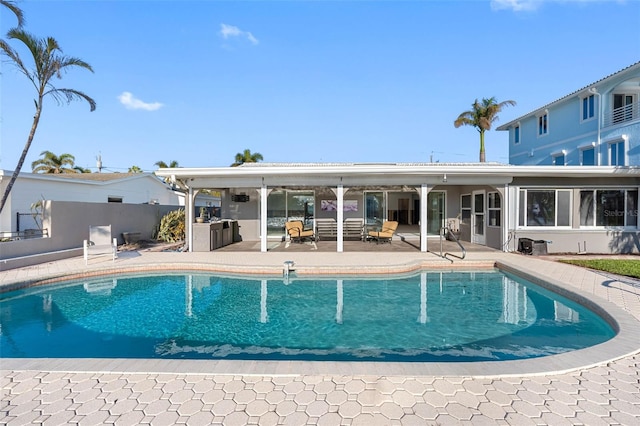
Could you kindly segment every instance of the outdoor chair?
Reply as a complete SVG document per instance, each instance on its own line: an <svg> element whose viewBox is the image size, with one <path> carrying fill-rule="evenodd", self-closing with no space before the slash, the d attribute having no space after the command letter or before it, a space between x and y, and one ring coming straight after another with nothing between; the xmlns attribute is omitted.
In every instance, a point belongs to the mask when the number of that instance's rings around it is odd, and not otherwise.
<svg viewBox="0 0 640 426"><path fill-rule="evenodd" d="M117 238L112 238L111 231L111 225L104 225L100 226L90 226L89 233L89 240L84 240L83 244L85 264L88 264L89 256L111 256L114 262L117 257Z"/></svg>
<svg viewBox="0 0 640 426"><path fill-rule="evenodd" d="M378 243L383 242L391 242L393 236L398 226L398 221L384 221L381 228L379 231L369 231L368 237L370 241L374 240Z"/></svg>
<svg viewBox="0 0 640 426"><path fill-rule="evenodd" d="M305 230L304 226L302 221L289 221L285 223L285 227L290 238L292 242L297 242L302 243L305 239L309 239L314 240L315 236L313 230Z"/></svg>

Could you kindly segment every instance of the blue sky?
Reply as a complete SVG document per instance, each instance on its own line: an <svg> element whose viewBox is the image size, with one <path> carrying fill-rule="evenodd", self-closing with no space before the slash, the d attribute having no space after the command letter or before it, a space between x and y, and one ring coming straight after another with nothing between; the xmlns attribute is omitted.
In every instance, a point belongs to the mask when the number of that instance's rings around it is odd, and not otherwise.
<svg viewBox="0 0 640 426"><path fill-rule="evenodd" d="M557 0L393 1L229 1L24 0L19 2L27 20L26 30L40 37L54 36L66 55L78 57L92 65L95 73L77 69L54 81L55 86L82 90L98 102L93 113L85 102L57 105L53 98L45 101L42 120L22 171L26 171L43 150L74 155L79 166L95 169L97 155L101 155L105 170L125 172L132 164L152 172L155 161L177 161L184 167L229 166L237 153L246 149L263 154L265 162L477 162L480 138L473 127L454 128L453 120L477 98L496 96L498 101L513 99L518 105L502 110L498 126L640 60L640 1ZM34 89L10 64L3 62L1 80L1 136L0 169L14 170L32 124ZM492 130L486 134L487 161L508 162L508 133ZM1 33L15 25L15 17L0 9Z"/></svg>

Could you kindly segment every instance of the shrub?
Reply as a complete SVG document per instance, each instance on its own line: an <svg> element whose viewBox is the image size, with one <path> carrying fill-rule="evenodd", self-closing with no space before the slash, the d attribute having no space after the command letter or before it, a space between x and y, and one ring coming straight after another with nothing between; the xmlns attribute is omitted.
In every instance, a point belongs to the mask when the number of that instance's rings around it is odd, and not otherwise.
<svg viewBox="0 0 640 426"><path fill-rule="evenodd" d="M184 209L179 209L170 212L162 217L157 235L158 240L172 243L182 241L185 239L185 213Z"/></svg>

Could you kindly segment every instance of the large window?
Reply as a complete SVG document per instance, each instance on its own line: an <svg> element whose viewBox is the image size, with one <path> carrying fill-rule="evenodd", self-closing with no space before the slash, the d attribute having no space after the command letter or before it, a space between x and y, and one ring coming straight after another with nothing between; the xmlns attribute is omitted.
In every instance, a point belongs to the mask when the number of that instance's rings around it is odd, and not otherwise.
<svg viewBox="0 0 640 426"><path fill-rule="evenodd" d="M539 116L538 117L538 134L539 136L546 135L548 132L548 113L545 113Z"/></svg>
<svg viewBox="0 0 640 426"><path fill-rule="evenodd" d="M583 98L582 101L582 121L589 120L595 116L595 95L590 95Z"/></svg>
<svg viewBox="0 0 640 426"><path fill-rule="evenodd" d="M520 190L519 205L519 226L544 227L567 227L571 225L571 190L524 189Z"/></svg>
<svg viewBox="0 0 640 426"><path fill-rule="evenodd" d="M271 192L267 199L267 235L278 237L285 235L285 230L284 225L289 220L299 220L304 222L305 228L312 228L314 215L314 193L310 191L291 191L277 190Z"/></svg>
<svg viewBox="0 0 640 426"><path fill-rule="evenodd" d="M580 192L580 225L587 227L593 226L612 227L638 227L638 190L612 190L584 190Z"/></svg>
<svg viewBox="0 0 640 426"><path fill-rule="evenodd" d="M613 166L625 166L625 144L623 139L619 141L610 143L609 146L609 164Z"/></svg>

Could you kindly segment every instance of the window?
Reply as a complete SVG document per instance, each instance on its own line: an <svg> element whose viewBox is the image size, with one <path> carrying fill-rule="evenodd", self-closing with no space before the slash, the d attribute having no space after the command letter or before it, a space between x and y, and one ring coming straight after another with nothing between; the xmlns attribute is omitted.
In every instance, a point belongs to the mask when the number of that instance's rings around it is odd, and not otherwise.
<svg viewBox="0 0 640 426"><path fill-rule="evenodd" d="M520 127L518 124L514 129L514 144L519 144L520 142Z"/></svg>
<svg viewBox="0 0 640 426"><path fill-rule="evenodd" d="M548 113L545 112L543 115L538 116L538 134L539 136L546 135L548 132Z"/></svg>
<svg viewBox="0 0 640 426"><path fill-rule="evenodd" d="M565 153L563 152L558 153L552 154L553 165L560 166L564 166L565 164Z"/></svg>
<svg viewBox="0 0 640 426"><path fill-rule="evenodd" d="M595 148L592 146L584 148L583 147L580 151L581 157L581 162L580 164L584 166L590 166L595 165Z"/></svg>
<svg viewBox="0 0 640 426"><path fill-rule="evenodd" d="M118 197L110 196L108 198L108 203L121 203L123 202L123 198L122 197Z"/></svg>
<svg viewBox="0 0 640 426"><path fill-rule="evenodd" d="M461 223L465 224L470 225L471 221L471 194L461 195Z"/></svg>
<svg viewBox="0 0 640 426"><path fill-rule="evenodd" d="M613 114L612 118L614 123L618 123L626 121L633 119L633 95L627 94L614 94L613 104Z"/></svg>
<svg viewBox="0 0 640 426"><path fill-rule="evenodd" d="M527 226L536 227L541 226L566 227L571 226L571 190L541 190L536 189L532 190L526 189L520 191L519 204L519 226Z"/></svg>
<svg viewBox="0 0 640 426"><path fill-rule="evenodd" d="M590 95L583 98L582 101L582 121L589 120L595 116L595 95Z"/></svg>
<svg viewBox="0 0 640 426"><path fill-rule="evenodd" d="M493 227L497 227L501 226L501 203L500 194L497 192L491 192L487 194L488 198L488 207L489 221L488 225Z"/></svg>
<svg viewBox="0 0 640 426"><path fill-rule="evenodd" d="M580 226L623 227L638 227L638 190L632 189L626 190L582 190L580 193Z"/></svg>
<svg viewBox="0 0 640 426"><path fill-rule="evenodd" d="M623 139L619 141L610 143L609 146L609 164L613 166L625 166L625 144Z"/></svg>

